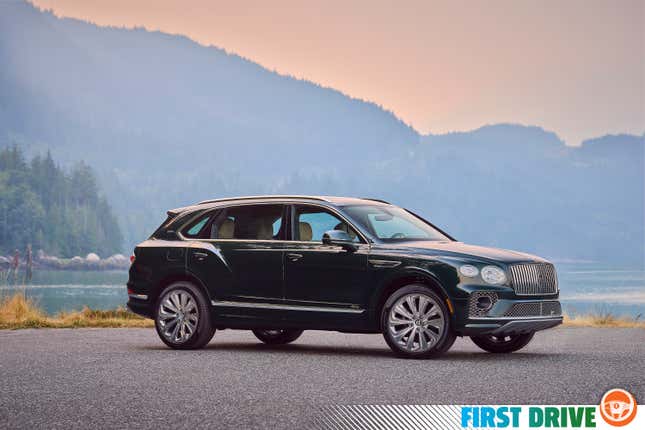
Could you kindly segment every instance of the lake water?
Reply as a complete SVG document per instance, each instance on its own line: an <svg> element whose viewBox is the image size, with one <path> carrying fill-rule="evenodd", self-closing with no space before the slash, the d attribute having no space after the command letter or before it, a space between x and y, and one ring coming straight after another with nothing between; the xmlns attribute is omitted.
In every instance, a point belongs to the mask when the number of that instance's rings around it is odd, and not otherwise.
<svg viewBox="0 0 645 430"><path fill-rule="evenodd" d="M618 315L636 316L642 314L645 319L645 271L641 268L622 268L592 264L556 264L561 292L561 299L566 313L573 314L582 314L592 312L611 312ZM37 300L47 313L54 314L60 311L79 310L86 306L97 309L112 309L118 306L124 306L127 301L126 283L127 279L127 272L119 271L92 272L62 271L36 271L31 285L24 286L27 295ZM0 295L9 294L16 290L16 286L5 284L0 287Z"/></svg>

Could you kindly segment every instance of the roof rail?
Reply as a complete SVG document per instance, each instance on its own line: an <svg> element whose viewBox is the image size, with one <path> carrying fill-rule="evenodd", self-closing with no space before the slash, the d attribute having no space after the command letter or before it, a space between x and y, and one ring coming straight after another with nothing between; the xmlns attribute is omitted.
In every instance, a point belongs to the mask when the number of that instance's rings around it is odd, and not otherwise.
<svg viewBox="0 0 645 430"><path fill-rule="evenodd" d="M364 197L361 199L366 200L373 201L382 203L387 204L391 204L390 202L380 199L372 198L368 198Z"/></svg>
<svg viewBox="0 0 645 430"><path fill-rule="evenodd" d="M245 200L266 199L276 199L297 198L314 200L327 201L327 200L321 197L312 196L296 195L262 195L258 196L246 196L225 198L205 200L196 204L199 205L213 203L229 201Z"/></svg>

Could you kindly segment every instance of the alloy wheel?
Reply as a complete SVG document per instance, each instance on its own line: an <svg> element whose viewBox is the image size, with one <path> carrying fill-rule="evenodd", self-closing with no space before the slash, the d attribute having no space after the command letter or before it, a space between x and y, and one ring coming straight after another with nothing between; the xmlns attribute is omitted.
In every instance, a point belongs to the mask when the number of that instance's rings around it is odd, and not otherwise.
<svg viewBox="0 0 645 430"><path fill-rule="evenodd" d="M196 300L191 293L185 290L172 290L165 294L160 303L157 316L161 334L170 342L179 344L184 343L189 340L196 331L199 320L199 313Z"/></svg>
<svg viewBox="0 0 645 430"><path fill-rule="evenodd" d="M392 338L400 348L408 352L419 353L427 351L434 347L440 340L445 327L445 319L441 308L434 298L422 293L412 293L403 296L396 301L389 313L387 323Z"/></svg>

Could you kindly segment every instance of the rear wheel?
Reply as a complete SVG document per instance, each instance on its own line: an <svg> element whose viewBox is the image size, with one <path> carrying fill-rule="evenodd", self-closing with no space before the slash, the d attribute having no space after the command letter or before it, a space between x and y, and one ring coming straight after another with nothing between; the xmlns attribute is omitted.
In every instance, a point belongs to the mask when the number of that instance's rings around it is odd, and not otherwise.
<svg viewBox="0 0 645 430"><path fill-rule="evenodd" d="M158 335L165 344L174 349L198 349L206 345L212 338L215 332L211 319L210 310L207 300L199 288L189 282L176 282L165 288L160 295L156 305L155 324Z"/></svg>
<svg viewBox="0 0 645 430"><path fill-rule="evenodd" d="M395 291L388 299L383 308L381 318L381 324L384 337L391 349L398 355L405 358L428 358L440 355L447 351L455 341L456 336L452 330L449 312L442 298L428 287L418 284L413 284Z"/></svg>
<svg viewBox="0 0 645 430"><path fill-rule="evenodd" d="M535 333L531 331L531 333L512 335L501 335L497 336L491 335L471 336L471 340L479 347L484 350L493 353L510 353L519 350L528 344L532 339Z"/></svg>
<svg viewBox="0 0 645 430"><path fill-rule="evenodd" d="M275 345L282 344L287 344L292 342L299 338L303 332L303 330L287 329L264 329L262 330L253 330L253 333L258 339L267 344Z"/></svg>

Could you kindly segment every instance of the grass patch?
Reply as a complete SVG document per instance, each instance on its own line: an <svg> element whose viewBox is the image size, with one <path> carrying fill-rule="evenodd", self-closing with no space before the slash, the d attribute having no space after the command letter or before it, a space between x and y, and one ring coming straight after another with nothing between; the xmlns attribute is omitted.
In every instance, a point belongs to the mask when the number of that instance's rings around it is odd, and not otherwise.
<svg viewBox="0 0 645 430"><path fill-rule="evenodd" d="M37 303L22 292L17 292L12 295L0 299L0 329L43 328L75 328L90 327L111 328L154 327L153 321L139 316L123 308L118 308L114 310L93 310L86 307L80 311L60 313L54 316L47 315Z"/></svg>
<svg viewBox="0 0 645 430"><path fill-rule="evenodd" d="M626 328L645 328L645 320L642 319L640 314L634 317L617 316L607 311L601 311L596 313L590 314L571 316L565 315L563 324L566 326L575 327L603 327Z"/></svg>
<svg viewBox="0 0 645 430"><path fill-rule="evenodd" d="M94 310L86 307L80 311L60 313L54 316L47 315L34 299L26 297L24 291L19 291L10 296L0 298L0 329L45 328L81 328L86 327L109 328L130 328L153 327L155 322L137 315L123 308L119 308L112 310ZM593 314L570 316L564 315L564 325L570 327L604 327L627 328L645 328L645 320L641 319L641 315L634 317L619 317L607 311L600 311Z"/></svg>

